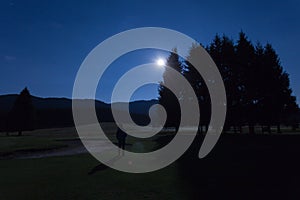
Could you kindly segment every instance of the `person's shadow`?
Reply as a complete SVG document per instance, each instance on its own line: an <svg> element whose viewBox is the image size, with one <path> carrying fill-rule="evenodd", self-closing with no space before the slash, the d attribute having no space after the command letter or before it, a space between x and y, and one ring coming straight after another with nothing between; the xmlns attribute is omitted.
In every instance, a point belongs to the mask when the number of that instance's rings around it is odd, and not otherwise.
<svg viewBox="0 0 300 200"><path fill-rule="evenodd" d="M98 165L91 169L88 173L88 175L91 175L97 172L98 171L102 171L108 168L110 168L106 165L101 163L101 164ZM120 159L122 156L120 155L118 155L116 156L107 162L108 165L113 165L113 163Z"/></svg>
<svg viewBox="0 0 300 200"><path fill-rule="evenodd" d="M116 133L116 137L118 141L117 145L118 147L118 155L113 158L106 163L108 165L102 164L98 165L91 170L88 174L91 175L98 171L101 171L107 169L108 167L107 165L111 166L112 165L123 156L124 156L125 152L125 145L129 145L125 143L127 142L126 141L127 133L126 133L119 128L118 129Z"/></svg>

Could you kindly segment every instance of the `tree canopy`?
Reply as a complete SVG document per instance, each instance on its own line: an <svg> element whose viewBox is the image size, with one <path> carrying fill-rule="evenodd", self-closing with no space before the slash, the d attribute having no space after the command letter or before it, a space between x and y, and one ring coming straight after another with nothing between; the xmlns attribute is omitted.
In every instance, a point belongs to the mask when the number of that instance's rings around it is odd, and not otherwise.
<svg viewBox="0 0 300 200"><path fill-rule="evenodd" d="M285 124L292 123L289 117L295 114L299 109L290 87L289 76L283 69L279 57L271 44L267 43L264 47L259 42L255 45L248 39L245 33L240 32L239 37L236 43L231 39L224 35L222 36L216 35L214 40L205 48L216 64L222 76L225 86L227 98L227 113L225 125L225 130L233 126L235 131L242 131L241 126L248 125L250 133L254 133L254 126L258 124L265 126L277 125L277 131L280 132L280 124L285 123ZM208 125L210 116L210 97L205 83L200 75L191 64L186 61L180 62L180 58L174 54L177 52L172 52L169 57L167 65L177 70L189 81L196 93L200 107L201 113L201 120L200 125ZM172 117L168 117L168 121L166 125L179 125L178 109L169 108L175 105L177 100L172 97L171 92L161 85L159 90L160 98L160 103L172 112ZM201 47L194 45L191 49L188 57L197 56L196 49ZM173 80L168 75L168 69L164 74L164 81ZM175 121L173 116L177 116Z"/></svg>

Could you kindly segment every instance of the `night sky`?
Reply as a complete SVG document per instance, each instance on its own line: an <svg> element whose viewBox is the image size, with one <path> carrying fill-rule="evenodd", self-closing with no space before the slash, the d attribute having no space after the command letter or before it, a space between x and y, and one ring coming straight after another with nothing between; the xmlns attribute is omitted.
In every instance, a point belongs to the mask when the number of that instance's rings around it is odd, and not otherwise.
<svg viewBox="0 0 300 200"><path fill-rule="evenodd" d="M33 95L44 97L71 97L74 79L83 60L92 49L107 38L122 31L134 28L150 26L170 28L186 34L205 45L211 42L216 33L225 34L235 40L242 29L252 42L260 41L263 45L267 42L271 43L279 55L284 68L290 75L292 89L297 97L297 102L300 103L300 63L298 54L300 45L299 39L300 33L300 1L203 1L199 0L193 1L65 1L12 1L1 0L0 8L0 94L6 94L19 93L26 85ZM97 98L106 102L110 100L110 95L113 84L122 73L139 64L152 62L159 57L168 56L165 52L150 50L144 50L131 53L120 58L113 64L100 84L97 93ZM142 88L134 95L133 99L146 99L157 98L157 86L152 85Z"/></svg>

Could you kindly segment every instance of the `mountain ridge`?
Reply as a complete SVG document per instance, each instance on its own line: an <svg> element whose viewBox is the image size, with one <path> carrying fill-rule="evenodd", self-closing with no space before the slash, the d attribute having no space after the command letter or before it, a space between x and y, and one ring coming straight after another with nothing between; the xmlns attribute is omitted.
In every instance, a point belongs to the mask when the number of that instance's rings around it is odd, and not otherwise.
<svg viewBox="0 0 300 200"><path fill-rule="evenodd" d="M67 98L63 97L50 97L42 98L44 97L31 96L33 104L35 108L37 116L37 128L48 128L65 127L74 126L72 111L72 99ZM154 100L140 100L129 102L129 108L130 114L133 120L137 123L141 125L145 125L150 121L148 114L149 110L151 106L158 103L158 100L152 99ZM15 101L19 94L7 94L5 95L0 95L0 130L5 129L5 123L7 115L12 108ZM111 110L111 104L103 102L99 100L95 100L95 106L97 115L100 122L114 122ZM124 107L128 104L124 102L115 102L117 109L122 112L127 108ZM78 99L84 101L92 100L93 99Z"/></svg>

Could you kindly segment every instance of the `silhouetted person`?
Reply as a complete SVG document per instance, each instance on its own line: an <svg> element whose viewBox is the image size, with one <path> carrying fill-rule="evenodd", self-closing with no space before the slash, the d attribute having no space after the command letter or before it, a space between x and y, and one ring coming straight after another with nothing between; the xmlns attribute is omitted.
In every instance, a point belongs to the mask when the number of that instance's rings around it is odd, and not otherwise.
<svg viewBox="0 0 300 200"><path fill-rule="evenodd" d="M122 155L124 155L125 146L126 142L127 133L126 133L122 130L119 128L118 128L116 136L118 141L119 153L120 156L120 151L122 148Z"/></svg>

